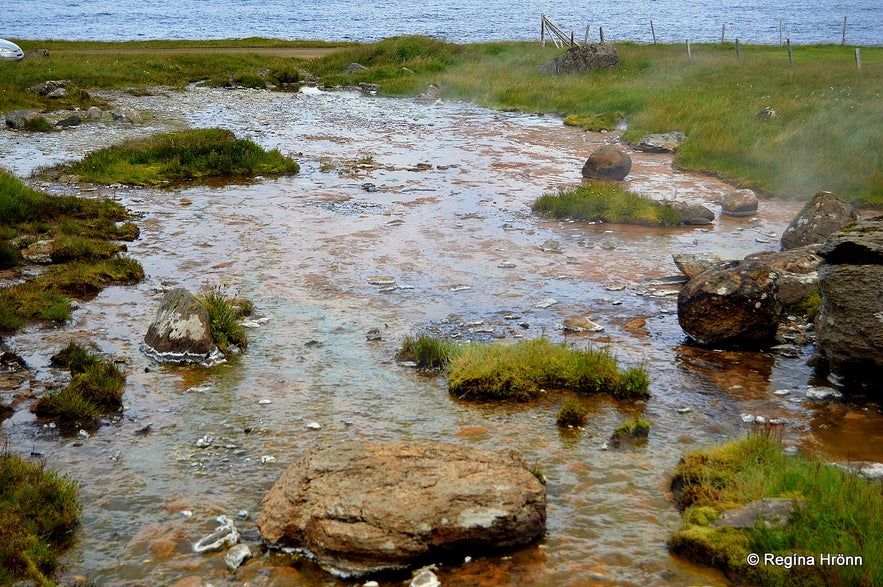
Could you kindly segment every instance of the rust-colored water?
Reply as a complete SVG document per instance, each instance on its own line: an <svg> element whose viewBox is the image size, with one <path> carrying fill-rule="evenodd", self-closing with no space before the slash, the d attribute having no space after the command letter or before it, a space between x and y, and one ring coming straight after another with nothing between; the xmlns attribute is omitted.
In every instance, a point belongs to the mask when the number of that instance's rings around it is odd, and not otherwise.
<svg viewBox="0 0 883 587"><path fill-rule="evenodd" d="M27 404L27 396L61 375L50 370L47 357L70 340L87 340L126 362L125 414L86 439L61 438L22 409L1 425L12 451L36 454L81 483L83 518L76 545L66 558L66 577L81 576L100 585L168 585L192 576L218 584L344 586L311 564L273 555L250 561L233 576L224 569L223 554L194 555L191 545L214 528L214 516L249 511L243 530L251 529L263 495L291 461L317 443L351 439L430 439L519 452L548 477L548 535L540 545L513 554L439 569L444 586L727 584L720 574L683 563L667 554L665 541L681 520L667 493L668 473L685 451L746 433L741 413L781 418L784 442L839 459L883 460L880 411L876 406L809 402L801 397L811 378L807 348L796 359L769 353L716 352L689 347L677 323L672 253L713 252L728 258L777 248L778 238L800 203L764 200L756 219L720 219L710 228L656 229L549 221L530 215L530 203L544 192L578 184L581 164L599 144L617 140L616 134L591 134L564 127L553 117L494 113L467 105L390 100L349 93L274 94L246 91L197 90L168 96L124 97L128 104L153 114L148 130L178 125L222 126L295 157L303 165L301 175L251 184L166 190L104 189L143 216L141 239L128 248L150 277L138 286L110 288L77 310L71 323L54 331L33 327L8 341L35 368L37 383L3 395ZM561 396L530 405L467 404L448 396L443 380L422 377L392 360L403 337L427 325L506 339L541 336L564 340L556 325L569 315L585 315L606 327L600 334L567 337L573 345L609 346L624 364L643 363L651 373L653 398L641 406L592 397L590 423L585 431L559 431L554 422ZM268 322L251 331L248 351L229 363L211 368L155 366L138 349L165 286L215 287L250 298ZM717 180L672 172L670 156L634 153L629 187L655 197L713 204L729 187ZM64 145L34 145L8 131L0 134L1 163L19 170L65 154ZM641 447L604 449L615 426L640 413L653 422L649 442ZM384 292L367 278L393 276L400 288ZM369 343L364 333L380 327L383 340ZM542 244L557 240L562 252L543 252ZM208 448L195 447L204 434L215 438ZM547 297L558 303L537 307Z"/></svg>

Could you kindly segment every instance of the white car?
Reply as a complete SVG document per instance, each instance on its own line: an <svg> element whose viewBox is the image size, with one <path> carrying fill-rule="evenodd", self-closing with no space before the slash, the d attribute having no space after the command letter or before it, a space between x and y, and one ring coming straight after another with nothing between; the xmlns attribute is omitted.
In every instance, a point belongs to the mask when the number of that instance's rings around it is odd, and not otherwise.
<svg viewBox="0 0 883 587"><path fill-rule="evenodd" d="M18 61L23 59L24 55L23 51L19 46L12 42L4 39L0 39L0 61Z"/></svg>

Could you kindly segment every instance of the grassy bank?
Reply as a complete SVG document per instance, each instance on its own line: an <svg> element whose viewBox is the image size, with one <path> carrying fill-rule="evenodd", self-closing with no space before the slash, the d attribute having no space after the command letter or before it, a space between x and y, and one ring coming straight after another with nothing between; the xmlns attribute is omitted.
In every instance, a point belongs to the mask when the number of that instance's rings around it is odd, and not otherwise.
<svg viewBox="0 0 883 587"><path fill-rule="evenodd" d="M771 194L804 198L824 189L863 205L883 206L883 132L883 103L878 92L883 83L883 47L862 47L862 71L857 70L851 46L794 46L794 64L789 66L786 50L776 46L742 46L739 60L732 44L693 45L691 60L682 45L645 45L617 43L621 66L580 75L551 77L539 73L536 67L561 53L560 49L535 43L509 42L456 45L422 37L400 37L366 45L351 45L310 61L240 51L243 47L285 45L271 40L193 42L99 43L26 42L27 48L46 47L50 57L0 64L0 111L23 107L56 108L66 105L88 106L90 99L77 91L55 103L23 90L48 79L70 79L82 90L166 85L180 87L191 81L256 75L260 70L293 72L302 67L321 77L326 85L352 85L360 82L379 83L384 94L413 95L425 91L431 84L441 87L442 98L470 100L492 108L577 116L600 129L624 120L629 124L623 138L634 142L644 134L678 130L688 135L675 160L684 169L715 174L737 184ZM157 48L215 47L219 44L233 47L230 52L157 52ZM348 75L346 67L356 61L368 69ZM766 107L776 111L776 118L755 118ZM118 52L90 53L84 51L119 48Z"/></svg>
<svg viewBox="0 0 883 587"><path fill-rule="evenodd" d="M616 359L606 351L579 350L551 342L544 338L518 342L510 345L470 343L461 344L425 337L405 339L398 358L415 361L419 367L446 370L450 393L462 399L532 401L547 391L568 390L581 394L607 393L617 398L640 398L649 396L648 388L649 382L646 371L640 366L621 370Z"/></svg>
<svg viewBox="0 0 883 587"><path fill-rule="evenodd" d="M15 176L0 170L0 269L15 270L26 262L26 256L36 254L43 256L42 262L46 269L39 276L0 289L0 334L16 330L31 320L63 321L69 318L71 313L69 297L86 298L94 296L103 288L113 283L134 283L144 278L143 269L135 260L116 256L125 247L113 241L134 240L138 235L138 228L128 220L129 215L125 208L109 200L76 198L71 196L51 196L28 187Z"/></svg>
<svg viewBox="0 0 883 587"><path fill-rule="evenodd" d="M697 562L718 567L749 584L807 586L841 585L871 586L883 584L883 536L879 532L883 519L883 495L879 481L868 481L812 458L786 456L778 443L768 435L756 434L740 440L688 454L675 470L672 487L684 512L682 528L672 537L669 544L673 552ZM760 522L749 528L734 528L715 524L723 512L766 498L788 498L798 504L786 526L768 525ZM815 557L812 564L764 564L765 553L783 557L798 555ZM821 554L861 557L863 564L844 566L822 563ZM761 564L748 564L750 552L761 556Z"/></svg>
<svg viewBox="0 0 883 587"><path fill-rule="evenodd" d="M60 552L71 543L73 532L78 523L79 511L77 500L78 487L76 483L45 470L41 464L25 460L16 455L5 452L0 455L0 585L12 585L18 580L30 579L37 585L43 586L54 585L46 577L55 569Z"/></svg>

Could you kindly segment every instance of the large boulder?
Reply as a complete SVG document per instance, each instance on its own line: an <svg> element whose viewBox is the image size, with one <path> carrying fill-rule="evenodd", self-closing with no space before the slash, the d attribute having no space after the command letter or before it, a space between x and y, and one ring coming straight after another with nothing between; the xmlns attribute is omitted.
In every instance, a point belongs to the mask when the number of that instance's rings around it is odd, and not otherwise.
<svg viewBox="0 0 883 587"><path fill-rule="evenodd" d="M632 162L630 157L624 151L612 146L606 145L599 148L589 156L582 169L582 176L586 178L595 179L604 179L617 181L621 181L627 176L630 171Z"/></svg>
<svg viewBox="0 0 883 587"><path fill-rule="evenodd" d="M552 59L538 68L540 72L549 75L556 75L580 73L592 70L616 66L619 62L618 52L612 43L592 43L570 48L564 54Z"/></svg>
<svg viewBox="0 0 883 587"><path fill-rule="evenodd" d="M264 541L275 547L292 547L311 554L325 568L339 577L349 578L408 568L429 561L525 546L541 538L545 531L545 487L515 457L451 444L423 442L375 443L349 443L315 448L293 463L266 495L257 525Z"/></svg>
<svg viewBox="0 0 883 587"><path fill-rule="evenodd" d="M159 309L144 338L143 350L151 358L161 363L182 364L196 364L210 362L218 358L220 354L212 339L210 318L207 310L191 293L181 287L169 291L164 295Z"/></svg>
<svg viewBox="0 0 883 587"><path fill-rule="evenodd" d="M859 215L851 204L842 201L829 192L819 192L810 200L790 223L783 233L781 240L781 249L786 250L812 244L822 243L829 236L840 229L845 225L858 219Z"/></svg>
<svg viewBox="0 0 883 587"><path fill-rule="evenodd" d="M678 296L678 320L685 333L701 345L726 347L737 346L753 348L762 346L772 341L783 309L777 294L779 274L767 264L751 260L721 264L706 270L685 284Z"/></svg>
<svg viewBox="0 0 883 587"><path fill-rule="evenodd" d="M819 271L820 307L816 317L817 345L822 356L827 360L831 373L850 388L883 391L883 276L883 215L849 224L826 240L817 253L825 260Z"/></svg>

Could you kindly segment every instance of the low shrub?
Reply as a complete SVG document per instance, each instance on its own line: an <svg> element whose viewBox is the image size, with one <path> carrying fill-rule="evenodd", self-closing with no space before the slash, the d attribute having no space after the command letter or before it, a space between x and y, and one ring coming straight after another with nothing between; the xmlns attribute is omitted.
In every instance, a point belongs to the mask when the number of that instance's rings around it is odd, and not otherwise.
<svg viewBox="0 0 883 587"><path fill-rule="evenodd" d="M426 371L436 371L444 369L447 365L452 355L456 352L457 346L454 342L423 335L416 338L410 337L405 338L397 355L398 360L415 362L418 369Z"/></svg>
<svg viewBox="0 0 883 587"><path fill-rule="evenodd" d="M588 181L573 189L560 191L556 194L545 194L535 201L532 207L533 212L550 216L554 218L566 218L586 222L603 222L619 224L631 224L651 226L675 226L681 221L672 209L650 198L625 191L616 182L593 180Z"/></svg>
<svg viewBox="0 0 883 587"><path fill-rule="evenodd" d="M245 88L258 89L266 89L267 85L265 79L258 75L254 74L243 74L237 78L237 85Z"/></svg>
<svg viewBox="0 0 883 587"><path fill-rule="evenodd" d="M57 567L57 559L63 549L70 545L78 522L79 510L77 498L78 488L76 483L45 469L42 464L26 460L16 455L5 452L0 457L0 585L10 585L22 580L30 579L40 586L52 585L47 576Z"/></svg>

